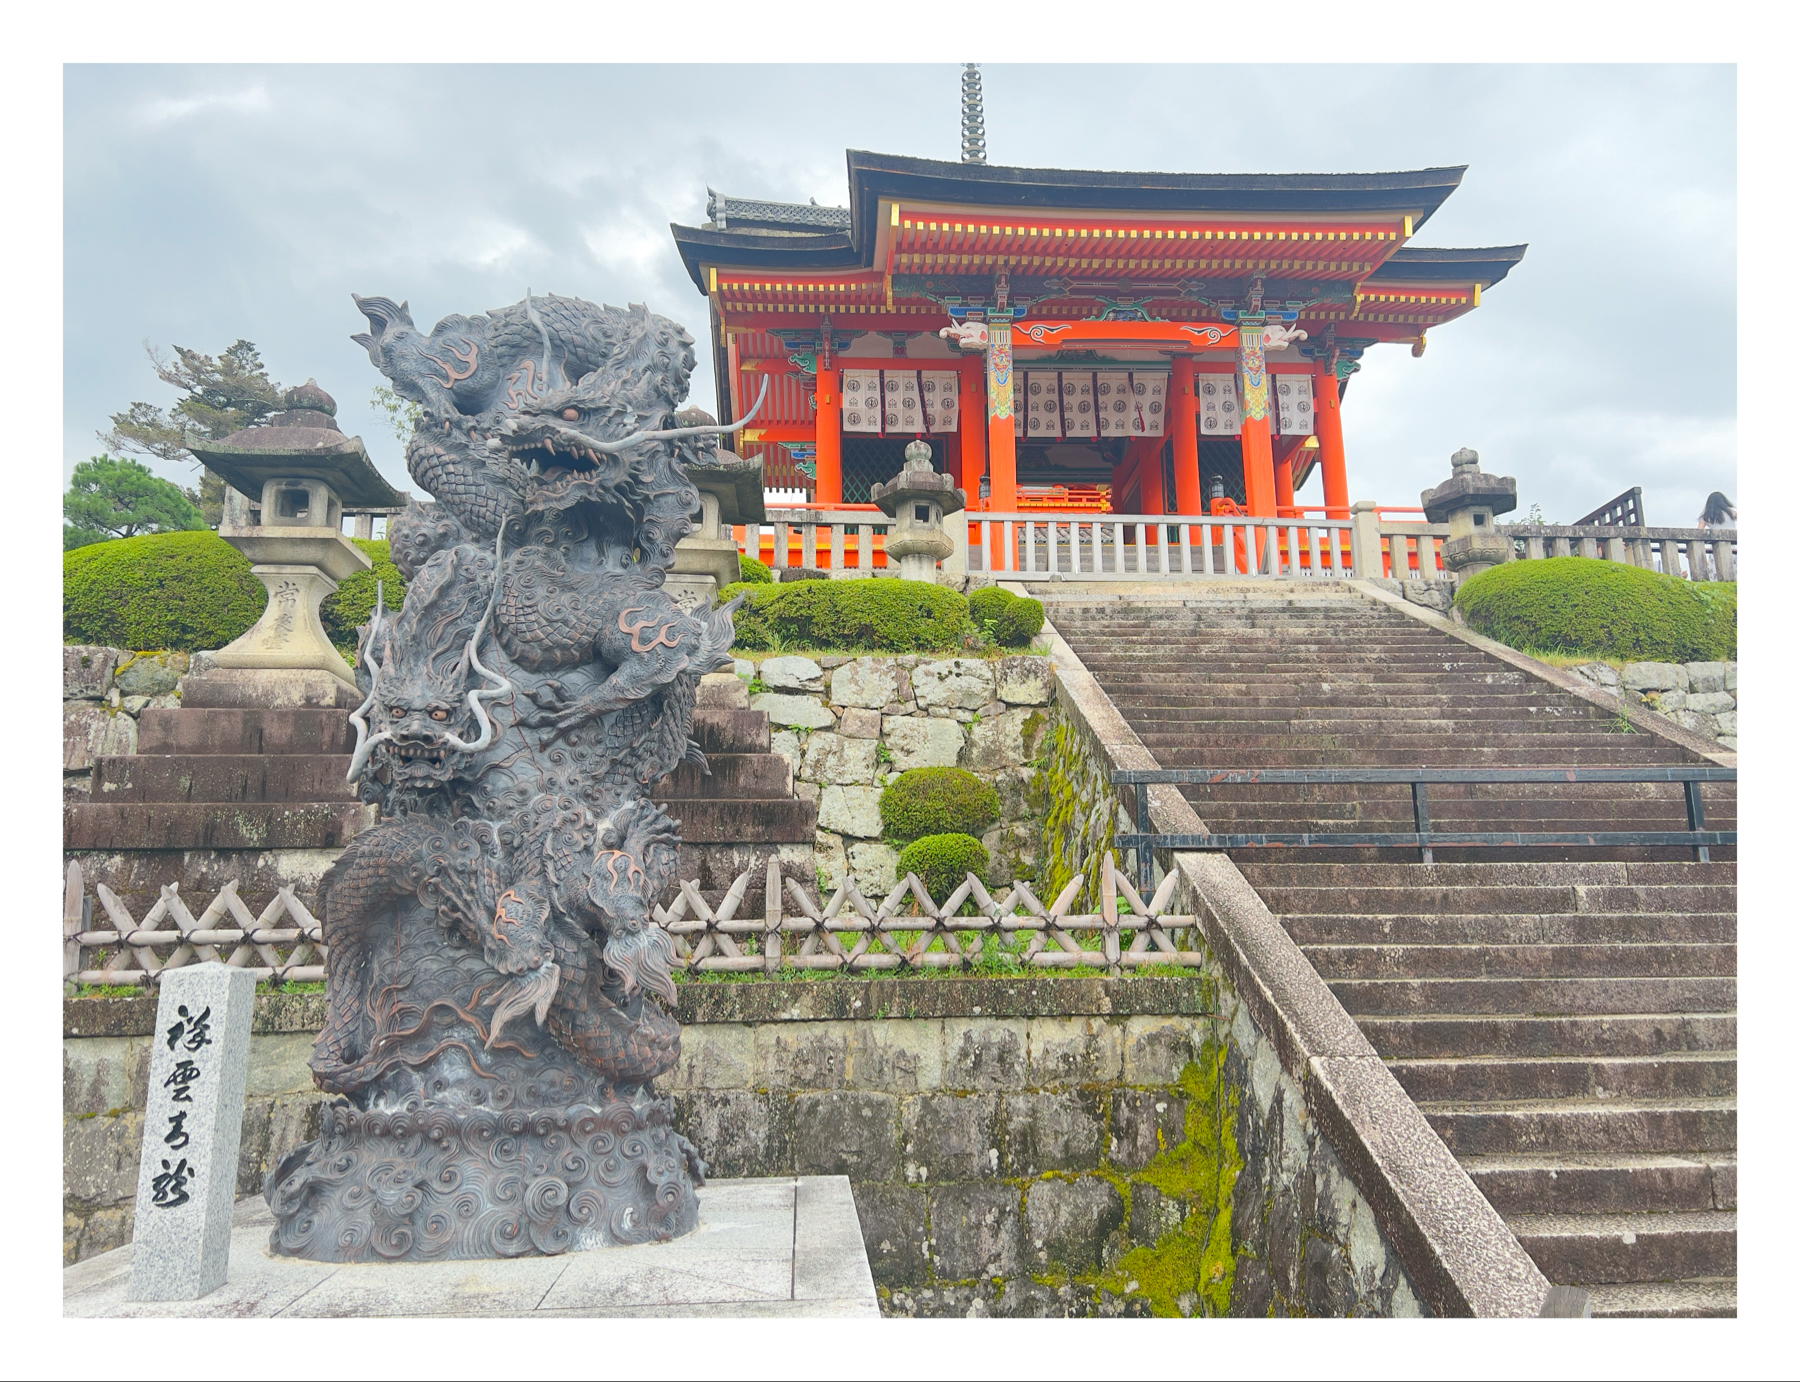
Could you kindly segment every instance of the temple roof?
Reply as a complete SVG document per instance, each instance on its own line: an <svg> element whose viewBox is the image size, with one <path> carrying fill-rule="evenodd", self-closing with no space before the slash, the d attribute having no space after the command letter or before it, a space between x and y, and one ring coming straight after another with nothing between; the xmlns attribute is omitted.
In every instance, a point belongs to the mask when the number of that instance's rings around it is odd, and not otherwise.
<svg viewBox="0 0 1800 1382"><path fill-rule="evenodd" d="M1460 184L1464 166L1368 174L1197 174L1024 168L901 157L851 150L847 154L850 207L840 208L734 198L709 190L709 226L670 226L692 280L705 291L701 263L723 261L749 268L844 268L874 264L879 201L1007 209L1166 213L1214 213L1409 217L1416 230Z"/></svg>
<svg viewBox="0 0 1800 1382"><path fill-rule="evenodd" d="M731 197L708 187L707 212L713 227L722 230L770 233L802 234L833 230L848 231L852 221L848 207L820 206L815 203L795 204Z"/></svg>
<svg viewBox="0 0 1800 1382"><path fill-rule="evenodd" d="M1369 281L1394 282L1478 281L1485 289L1503 279L1512 267L1521 261L1527 250L1526 244L1500 247L1448 249L1444 248L1402 247L1369 275Z"/></svg>

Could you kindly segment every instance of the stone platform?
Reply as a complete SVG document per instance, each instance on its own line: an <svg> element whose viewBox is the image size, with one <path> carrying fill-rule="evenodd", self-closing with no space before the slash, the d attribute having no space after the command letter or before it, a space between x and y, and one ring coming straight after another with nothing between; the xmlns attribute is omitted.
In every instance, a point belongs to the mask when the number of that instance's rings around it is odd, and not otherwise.
<svg viewBox="0 0 1800 1382"><path fill-rule="evenodd" d="M849 1180L841 1175L713 1181L700 1191L700 1228L670 1243L501 1260L345 1265L272 1257L267 1248L273 1217L260 1197L241 1201L235 1213L227 1284L195 1302L127 1302L131 1249L123 1246L64 1270L65 1317L188 1317L192 1318L481 1316L486 1317L880 1317Z"/></svg>

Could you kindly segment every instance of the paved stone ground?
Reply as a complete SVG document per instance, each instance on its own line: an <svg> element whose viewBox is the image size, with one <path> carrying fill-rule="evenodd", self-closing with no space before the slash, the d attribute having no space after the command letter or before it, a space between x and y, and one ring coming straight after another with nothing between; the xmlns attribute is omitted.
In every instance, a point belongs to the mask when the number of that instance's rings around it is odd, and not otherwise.
<svg viewBox="0 0 1800 1382"><path fill-rule="evenodd" d="M700 1229L671 1243L504 1260L345 1265L272 1257L266 1248L273 1219L260 1197L240 1202L234 1217L228 1283L197 1302L128 1303L131 1247L118 1248L64 1270L64 1314L69 1317L413 1317L441 1315L495 1317L879 1317L878 1304L847 1177L716 1180L701 1191Z"/></svg>

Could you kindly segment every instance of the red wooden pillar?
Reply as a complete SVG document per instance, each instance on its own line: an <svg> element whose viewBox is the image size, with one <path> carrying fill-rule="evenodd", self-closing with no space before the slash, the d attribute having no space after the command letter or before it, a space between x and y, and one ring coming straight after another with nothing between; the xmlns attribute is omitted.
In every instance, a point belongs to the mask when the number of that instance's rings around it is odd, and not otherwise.
<svg viewBox="0 0 1800 1382"><path fill-rule="evenodd" d="M1326 516L1329 520L1350 518L1345 458L1337 380L1330 361L1321 361L1313 376L1315 434L1318 439Z"/></svg>
<svg viewBox="0 0 1800 1382"><path fill-rule="evenodd" d="M1135 451L1138 471L1141 511L1147 514L1162 514L1166 512L1160 439L1148 438L1133 438L1130 445Z"/></svg>
<svg viewBox="0 0 1800 1382"><path fill-rule="evenodd" d="M842 503L841 457L841 399L838 370L820 369L816 374L815 455L815 473L814 502L835 505Z"/></svg>
<svg viewBox="0 0 1800 1382"><path fill-rule="evenodd" d="M979 355L963 358L958 365L958 422L960 446L959 486L965 490L967 506L971 509L980 508L979 486L986 469L987 410L983 385L984 362Z"/></svg>
<svg viewBox="0 0 1800 1382"><path fill-rule="evenodd" d="M1182 515L1196 515L1204 512L1197 452L1198 439L1194 382L1194 361L1187 356L1174 359L1169 397L1170 424L1175 490L1175 512Z"/></svg>
<svg viewBox="0 0 1800 1382"><path fill-rule="evenodd" d="M990 486L989 511L1007 513L1017 511L1013 368L1009 313L1006 320L988 322L989 345L986 354L986 400L988 471ZM1004 540L1004 525L996 524L991 527L990 568L1009 570L1015 568L1015 552Z"/></svg>
<svg viewBox="0 0 1800 1382"><path fill-rule="evenodd" d="M1242 401L1242 417L1240 439L1246 508L1251 517L1275 517L1276 507L1270 416L1270 400L1265 367L1262 322L1239 322L1239 367ZM1263 544L1259 536L1256 555L1260 568L1263 558Z"/></svg>
<svg viewBox="0 0 1800 1382"><path fill-rule="evenodd" d="M1272 449L1274 457L1273 473L1275 500L1278 514L1283 509L1291 511L1295 504L1293 476L1293 459L1305 439L1299 437L1283 437L1281 442L1273 445Z"/></svg>

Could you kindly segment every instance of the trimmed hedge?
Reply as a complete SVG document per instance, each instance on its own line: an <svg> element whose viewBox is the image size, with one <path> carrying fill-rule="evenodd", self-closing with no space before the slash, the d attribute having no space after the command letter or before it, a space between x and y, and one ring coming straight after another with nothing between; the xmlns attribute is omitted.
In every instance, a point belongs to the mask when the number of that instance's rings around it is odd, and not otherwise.
<svg viewBox="0 0 1800 1382"><path fill-rule="evenodd" d="M210 530L137 536L70 550L64 557L64 639L131 649L163 649L190 652L222 648L251 628L268 601L265 588L251 573L249 560ZM357 626L369 620L379 578L388 610L397 610L405 597L405 580L389 559L386 541L354 540L374 563L371 570L350 575L321 605L321 619L330 640L348 657L354 653Z"/></svg>
<svg viewBox="0 0 1800 1382"><path fill-rule="evenodd" d="M1503 563L1469 579L1456 591L1455 604L1472 630L1521 650L1637 661L1681 662L1736 659L1736 591L1734 583L1700 583L1613 562L1573 556Z"/></svg>
<svg viewBox="0 0 1800 1382"><path fill-rule="evenodd" d="M968 603L960 594L931 583L881 578L770 584L736 582L720 593L721 602L744 592L748 598L734 616L735 645L746 650L773 650L785 647L825 648L864 652L947 652L959 650L968 622Z"/></svg>
<svg viewBox="0 0 1800 1382"><path fill-rule="evenodd" d="M993 825L1000 815L1000 803L995 788L966 770L947 766L910 769L891 779L879 798L879 811L887 837L897 841L910 841L933 835L952 834L975 835Z"/></svg>
<svg viewBox="0 0 1800 1382"><path fill-rule="evenodd" d="M321 620L332 643L352 662L357 641L356 628L369 620L374 606L377 582L381 582L384 605L390 613L400 610L406 590L405 578L390 560L388 541L351 539L374 562L371 570L354 574L340 583L337 590L321 603Z"/></svg>
<svg viewBox="0 0 1800 1382"><path fill-rule="evenodd" d="M135 536L73 549L64 554L64 636L67 641L141 650L154 649L189 652L221 648L248 630L259 618L268 598L265 589L250 571L250 561L211 531L191 531Z"/></svg>
<svg viewBox="0 0 1800 1382"><path fill-rule="evenodd" d="M997 587L989 587L974 592L969 598L970 618L978 629L984 629L992 621L994 640L1002 646L1016 647L1026 645L1041 631L1045 618L1045 611L1041 602Z"/></svg>
<svg viewBox="0 0 1800 1382"><path fill-rule="evenodd" d="M971 871L979 877L984 877L989 861L988 851L977 838L961 833L942 833L923 836L907 845L899 854L897 868L899 875L915 874L935 902L942 904Z"/></svg>
<svg viewBox="0 0 1800 1382"><path fill-rule="evenodd" d="M773 583L773 576L770 568L759 560L745 556L739 553L739 583L765 584Z"/></svg>

